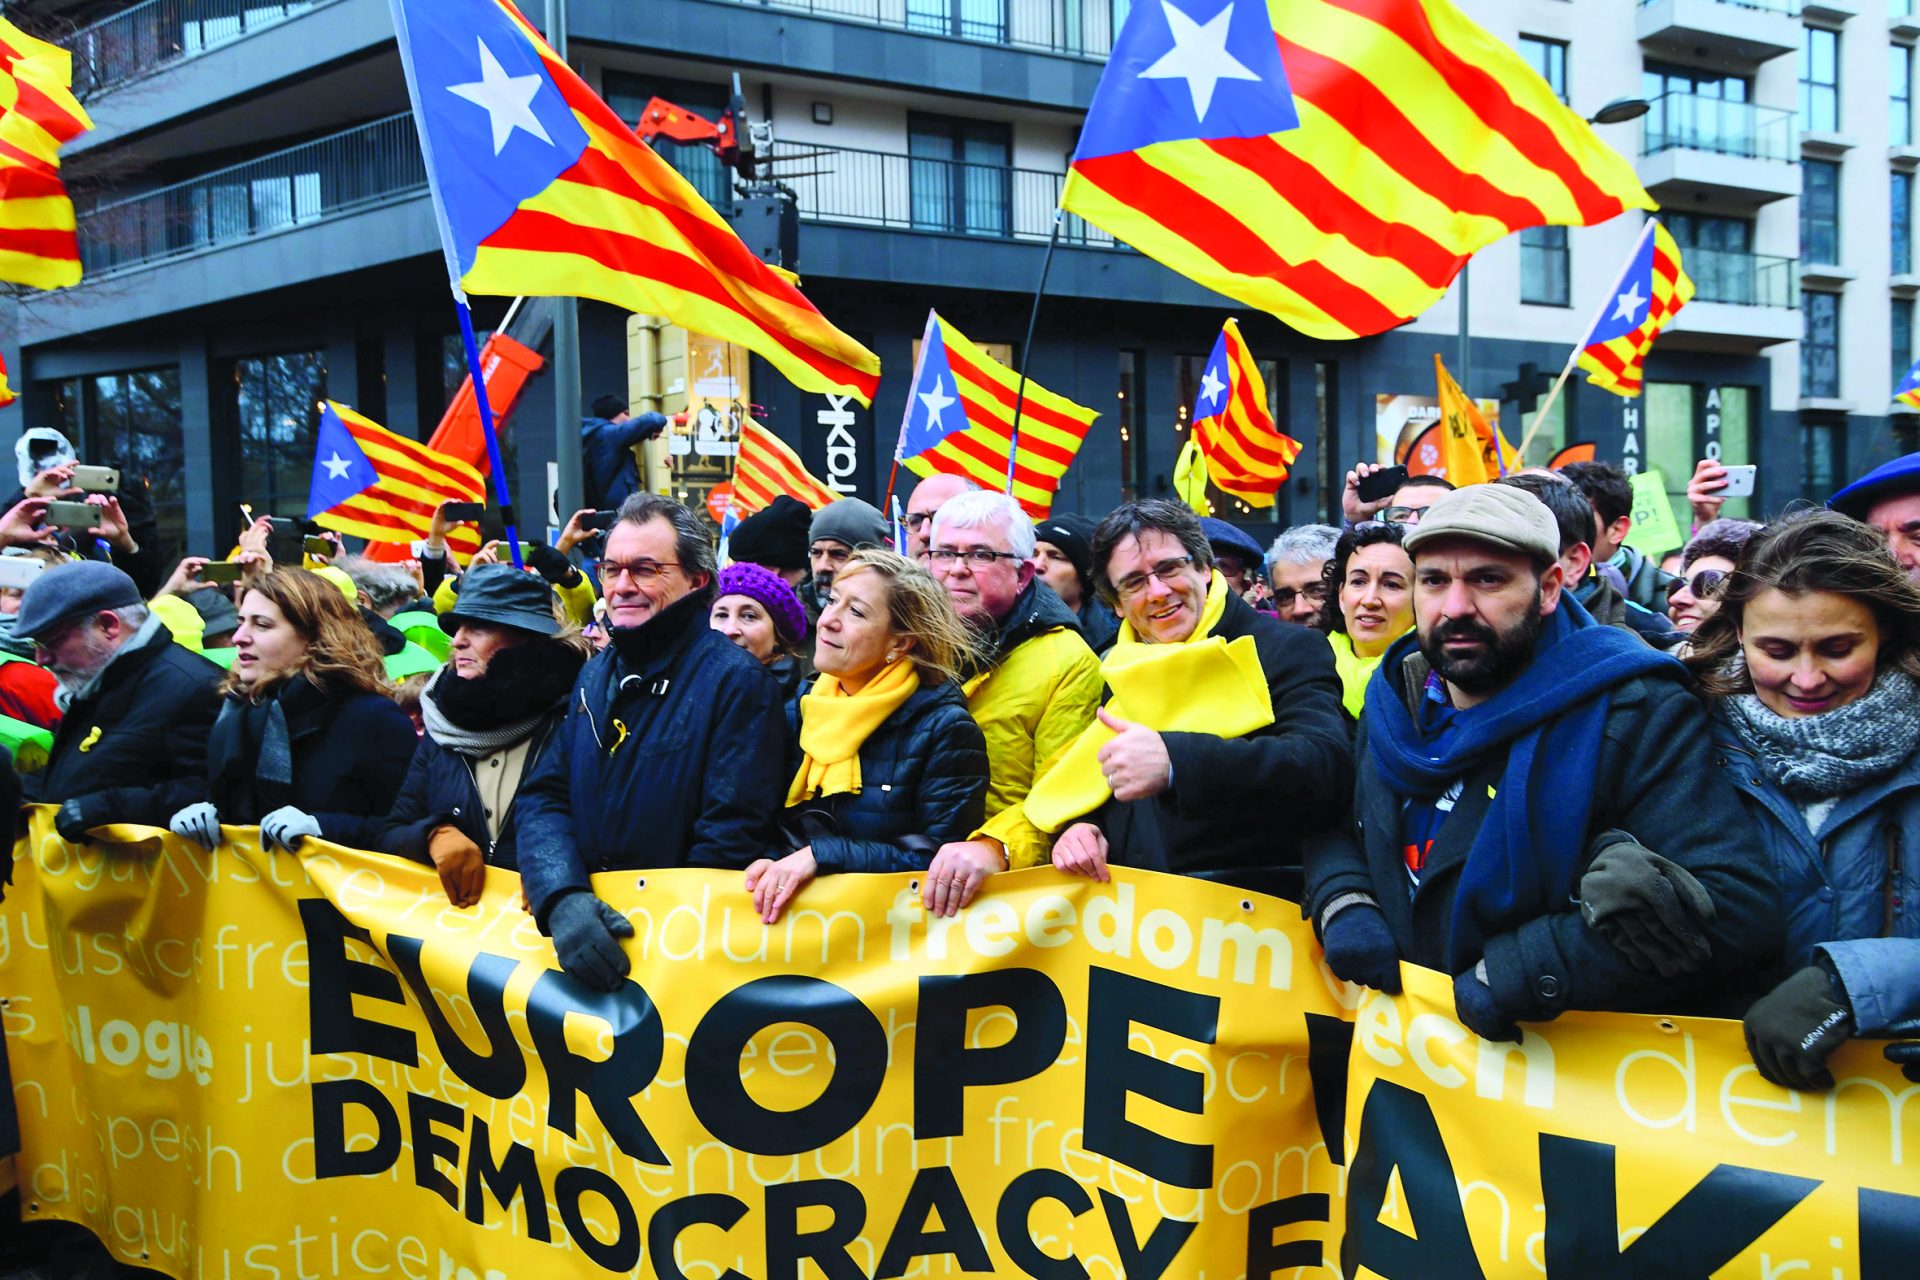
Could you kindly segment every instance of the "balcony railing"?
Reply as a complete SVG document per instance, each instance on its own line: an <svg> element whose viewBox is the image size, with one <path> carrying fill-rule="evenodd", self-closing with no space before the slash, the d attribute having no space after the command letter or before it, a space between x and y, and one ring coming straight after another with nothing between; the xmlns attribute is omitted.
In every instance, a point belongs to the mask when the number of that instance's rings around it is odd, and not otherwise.
<svg viewBox="0 0 1920 1280"><path fill-rule="evenodd" d="M1651 100L1651 111L1644 117L1642 155L1652 155L1672 149L1703 151L1732 156L1787 161L1797 159L1793 113L1789 110L1672 91Z"/></svg>
<svg viewBox="0 0 1920 1280"><path fill-rule="evenodd" d="M1739 305L1790 308L1799 306L1796 259L1734 251L1681 247L1683 267L1696 286L1695 300Z"/></svg>
<svg viewBox="0 0 1920 1280"><path fill-rule="evenodd" d="M1116 24L1116 0L726 0L742 6L808 14L839 21L894 27L919 33L1090 58L1103 58L1110 52Z"/></svg>
<svg viewBox="0 0 1920 1280"><path fill-rule="evenodd" d="M292 0L283 4L262 0L147 0L85 27L61 42L73 55L73 89L83 102L124 84L322 6L335 0Z"/></svg>
<svg viewBox="0 0 1920 1280"><path fill-rule="evenodd" d="M1749 9L1782 14L1798 17L1802 7L1801 0L1717 0L1715 1L1731 8ZM1658 2L1658 0L1638 0L1639 7L1645 7ZM1897 9L1902 0L1891 0ZM1912 0L1903 0L1908 4Z"/></svg>
<svg viewBox="0 0 1920 1280"><path fill-rule="evenodd" d="M411 115L403 113L147 193L99 206L78 216L78 229L84 273L93 279L390 202L426 190L426 176Z"/></svg>

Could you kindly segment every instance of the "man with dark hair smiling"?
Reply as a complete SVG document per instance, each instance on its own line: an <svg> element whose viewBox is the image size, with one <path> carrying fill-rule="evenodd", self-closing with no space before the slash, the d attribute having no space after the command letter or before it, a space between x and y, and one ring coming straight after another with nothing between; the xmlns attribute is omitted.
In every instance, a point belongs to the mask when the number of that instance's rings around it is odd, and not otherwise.
<svg viewBox="0 0 1920 1280"><path fill-rule="evenodd" d="M1539 500L1517 487L1483 483L1442 496L1405 540L1414 562L1415 631L1386 651L1358 728L1356 785L1350 821L1306 848L1307 906L1335 975L1384 990L1398 990L1401 959L1454 974L1459 1020L1485 1038L1518 1038L1515 1022L1551 1019L1564 1009L1675 1008L1676 997L1709 993L1764 960L1779 945L1783 914L1765 868L1741 840L1737 797L1711 764L1703 711L1688 691L1681 664L1619 629L1600 625L1566 592L1557 521ZM1640 968L1600 932L1607 914L1659 898L1662 890L1708 901L1692 971L1667 977Z"/></svg>

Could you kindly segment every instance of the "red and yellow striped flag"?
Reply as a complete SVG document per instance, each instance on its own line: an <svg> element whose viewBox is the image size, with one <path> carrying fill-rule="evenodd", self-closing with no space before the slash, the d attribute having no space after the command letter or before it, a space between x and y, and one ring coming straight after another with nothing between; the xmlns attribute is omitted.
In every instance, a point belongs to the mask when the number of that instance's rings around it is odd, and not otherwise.
<svg viewBox="0 0 1920 1280"><path fill-rule="evenodd" d="M0 280L47 290L79 283L81 271L73 208L58 174L60 147L94 127L71 91L71 57L66 50L29 36L0 16Z"/></svg>
<svg viewBox="0 0 1920 1280"><path fill-rule="evenodd" d="M743 517L767 507L778 495L787 494L817 511L840 496L811 474L793 449L762 424L749 419L743 427L732 485L735 511Z"/></svg>
<svg viewBox="0 0 1920 1280"><path fill-rule="evenodd" d="M1029 378L1025 384L1016 449L1012 431L1014 405L1019 397L1020 375L995 360L936 313L930 312L900 438L899 460L919 477L942 473L964 476L991 490L1008 491L1009 453L1013 452L1011 493L1034 519L1049 513L1055 491L1098 413L1050 391Z"/></svg>
<svg viewBox="0 0 1920 1280"><path fill-rule="evenodd" d="M1265 384L1233 318L1228 318L1205 367L1193 412L1193 437L1214 486L1255 508L1273 507L1276 492L1303 446L1275 428L1268 405Z"/></svg>
<svg viewBox="0 0 1920 1280"><path fill-rule="evenodd" d="M428 536L433 513L443 502L476 502L484 500L484 482L479 472L466 463L387 430L341 403L328 400L322 403L308 515L315 524L374 542L408 542ZM477 528L461 523L448 529L447 544L462 560L479 550L481 543Z"/></svg>
<svg viewBox="0 0 1920 1280"><path fill-rule="evenodd" d="M18 398L12 390L9 383L7 368L4 357L0 355L0 407L4 407L14 402Z"/></svg>

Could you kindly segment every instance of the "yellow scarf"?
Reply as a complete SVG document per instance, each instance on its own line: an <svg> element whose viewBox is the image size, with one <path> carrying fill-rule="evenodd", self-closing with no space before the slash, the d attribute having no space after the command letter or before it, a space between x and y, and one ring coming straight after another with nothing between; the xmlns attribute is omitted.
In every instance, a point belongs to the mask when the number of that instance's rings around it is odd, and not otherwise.
<svg viewBox="0 0 1920 1280"><path fill-rule="evenodd" d="M1200 624L1185 642L1171 645L1143 643L1124 620L1117 639L1102 664L1102 675L1113 694L1106 705L1111 715L1162 732L1198 732L1226 738L1239 737L1273 723L1274 716L1266 679L1253 637L1243 636L1230 641L1210 634L1225 612L1229 587L1218 572L1212 575ZM1026 816L1039 830L1056 833L1073 820L1096 810L1113 795L1098 764L1098 752L1115 734L1096 718L1032 789L1025 803Z"/></svg>
<svg viewBox="0 0 1920 1280"><path fill-rule="evenodd" d="M1337 671L1342 687L1342 703L1347 712L1357 720L1361 715L1367 686L1384 653L1369 657L1361 656L1354 650L1350 636L1344 633L1328 633L1327 638L1332 649Z"/></svg>
<svg viewBox="0 0 1920 1280"><path fill-rule="evenodd" d="M902 660L885 666L856 694L846 692L835 676L823 674L800 702L801 722L799 738L804 757L791 783L786 803L790 807L820 796L861 791L862 782L858 751L870 735L921 686L913 662Z"/></svg>

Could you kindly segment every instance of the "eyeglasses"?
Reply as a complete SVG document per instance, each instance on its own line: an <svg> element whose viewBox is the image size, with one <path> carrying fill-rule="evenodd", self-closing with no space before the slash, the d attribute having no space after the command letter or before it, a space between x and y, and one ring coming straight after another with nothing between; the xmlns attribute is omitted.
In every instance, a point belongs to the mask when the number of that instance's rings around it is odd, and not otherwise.
<svg viewBox="0 0 1920 1280"><path fill-rule="evenodd" d="M1122 598L1135 598L1147 590L1150 582L1156 580L1164 585L1172 586L1174 576L1193 565L1192 556L1179 556L1162 561L1148 570L1128 575L1114 584L1116 594Z"/></svg>
<svg viewBox="0 0 1920 1280"><path fill-rule="evenodd" d="M934 513L926 512L906 512L903 518L906 526L910 532L917 532L932 519Z"/></svg>
<svg viewBox="0 0 1920 1280"><path fill-rule="evenodd" d="M1380 519L1386 522L1396 524L1418 524L1426 508L1397 505L1385 508L1380 514Z"/></svg>
<svg viewBox="0 0 1920 1280"><path fill-rule="evenodd" d="M1684 587L1697 599L1705 599L1721 590L1730 574L1726 571L1715 569L1702 569L1689 578L1677 579L1667 586L1667 594L1670 599Z"/></svg>
<svg viewBox="0 0 1920 1280"><path fill-rule="evenodd" d="M1325 582L1310 584L1297 590L1293 588L1276 588L1273 593L1274 602L1282 610L1290 609L1294 604L1297 597L1304 596L1307 600L1322 605L1328 598L1328 589Z"/></svg>
<svg viewBox="0 0 1920 1280"><path fill-rule="evenodd" d="M1012 552L1000 552L979 548L964 550L943 547L930 549L926 556L935 567L949 567L963 560L974 572L989 569L999 559L1018 561L1023 558Z"/></svg>
<svg viewBox="0 0 1920 1280"><path fill-rule="evenodd" d="M604 583L612 583L624 575L631 578L636 584L650 583L658 578L665 570L682 568L677 562L656 562L648 560L625 562L601 560L597 568Z"/></svg>

